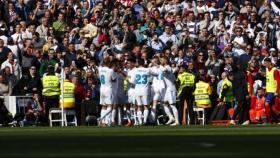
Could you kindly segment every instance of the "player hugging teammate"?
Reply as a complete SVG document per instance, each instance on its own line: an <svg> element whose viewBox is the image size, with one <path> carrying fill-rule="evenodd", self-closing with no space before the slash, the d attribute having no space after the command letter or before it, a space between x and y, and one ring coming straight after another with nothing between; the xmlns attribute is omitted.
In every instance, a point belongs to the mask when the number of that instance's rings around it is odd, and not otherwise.
<svg viewBox="0 0 280 158"><path fill-rule="evenodd" d="M139 125L156 124L158 112L157 109L161 106L163 110L162 114L168 116L168 121L164 124L179 125L178 111L176 107L176 99L177 93L175 85L176 79L172 69L169 64L167 58L163 57L154 57L150 65L145 67L145 61L142 59L128 59L125 63L115 60L110 61L110 58L105 58L102 65L99 67L100 91L100 104L102 107L99 125L106 126L116 126L116 120L118 120L119 125L123 124L124 120L126 120L126 126Z"/></svg>

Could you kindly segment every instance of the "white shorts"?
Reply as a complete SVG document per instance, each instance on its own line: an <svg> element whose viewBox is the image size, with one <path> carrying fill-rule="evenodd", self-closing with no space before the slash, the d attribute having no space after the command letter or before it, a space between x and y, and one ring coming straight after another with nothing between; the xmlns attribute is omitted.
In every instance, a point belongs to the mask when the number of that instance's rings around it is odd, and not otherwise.
<svg viewBox="0 0 280 158"><path fill-rule="evenodd" d="M174 91L166 90L164 96L164 102L168 102L171 106L171 104L175 104L176 102L176 91Z"/></svg>
<svg viewBox="0 0 280 158"><path fill-rule="evenodd" d="M149 100L147 95L143 95L141 96L137 96L135 97L137 106L138 106L148 105Z"/></svg>
<svg viewBox="0 0 280 158"><path fill-rule="evenodd" d="M136 101L135 96L129 95L128 98L128 103L135 105L136 103Z"/></svg>
<svg viewBox="0 0 280 158"><path fill-rule="evenodd" d="M102 90L104 91L100 91L100 104L103 105L113 105L115 101L114 102L114 97L113 93L112 93L108 90L109 91L105 90Z"/></svg>
<svg viewBox="0 0 280 158"><path fill-rule="evenodd" d="M153 101L156 101L154 100L158 101L162 101L164 97L164 89L154 89L154 87L152 93L153 97Z"/></svg>

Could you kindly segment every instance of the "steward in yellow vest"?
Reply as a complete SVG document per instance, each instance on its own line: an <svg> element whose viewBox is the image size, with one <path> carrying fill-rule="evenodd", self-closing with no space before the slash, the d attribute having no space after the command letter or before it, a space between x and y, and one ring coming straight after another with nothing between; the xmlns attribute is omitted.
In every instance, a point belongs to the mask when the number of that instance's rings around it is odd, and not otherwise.
<svg viewBox="0 0 280 158"><path fill-rule="evenodd" d="M59 79L56 75L55 77L54 68L52 65L49 65L47 68L47 72L45 76L44 75L42 81L43 87L42 94L44 99L43 103L45 107L45 111L47 118L48 116L50 107L51 108L58 108L59 106L60 85Z"/></svg>
<svg viewBox="0 0 280 158"><path fill-rule="evenodd" d="M62 106L62 98L63 96L63 100L64 106L62 107L67 108L74 108L75 106L75 85L72 83L67 79L65 79L64 82L63 86L61 90L62 91L63 89L63 95L64 96L60 95L60 106ZM62 92L61 93L62 95Z"/></svg>
<svg viewBox="0 0 280 158"><path fill-rule="evenodd" d="M194 124L194 117L193 106L194 98L193 94L195 87L194 89L195 83L195 79L196 79L195 75L187 71L185 67L183 66L180 67L180 68L178 77L176 81L177 82L178 92L179 101L178 106L179 121L180 123L181 124L187 120L183 120L183 117L185 113L186 115L186 111L184 107L185 105L185 101L187 104L187 111L190 118L190 124Z"/></svg>
<svg viewBox="0 0 280 158"><path fill-rule="evenodd" d="M47 75L43 77L43 88L42 95L45 96L56 96L60 94L59 82L59 78L57 76L53 75Z"/></svg>
<svg viewBox="0 0 280 158"><path fill-rule="evenodd" d="M220 101L221 101L232 104L234 98L233 93L232 83L227 77L223 79L222 82L221 90L219 96Z"/></svg>
<svg viewBox="0 0 280 158"><path fill-rule="evenodd" d="M180 85L178 91L178 96L180 96L180 93L181 95L183 89L186 87L194 87L195 81L195 76L192 74L185 71L185 72L182 73L178 75L177 81Z"/></svg>
<svg viewBox="0 0 280 158"><path fill-rule="evenodd" d="M206 108L210 108L211 106L211 104L210 97L209 97L212 93L212 91L210 87L209 83L204 82L201 78L198 83L197 81L195 88L196 87L194 92L195 98L195 102L197 107Z"/></svg>

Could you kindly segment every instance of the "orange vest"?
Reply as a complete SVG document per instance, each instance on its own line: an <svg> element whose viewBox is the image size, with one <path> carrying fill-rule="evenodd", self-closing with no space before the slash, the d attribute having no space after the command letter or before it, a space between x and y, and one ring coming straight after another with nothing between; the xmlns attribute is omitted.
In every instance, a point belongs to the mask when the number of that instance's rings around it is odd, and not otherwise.
<svg viewBox="0 0 280 158"><path fill-rule="evenodd" d="M263 98L257 98L256 101L255 110L261 110L265 108L265 97L261 97Z"/></svg>

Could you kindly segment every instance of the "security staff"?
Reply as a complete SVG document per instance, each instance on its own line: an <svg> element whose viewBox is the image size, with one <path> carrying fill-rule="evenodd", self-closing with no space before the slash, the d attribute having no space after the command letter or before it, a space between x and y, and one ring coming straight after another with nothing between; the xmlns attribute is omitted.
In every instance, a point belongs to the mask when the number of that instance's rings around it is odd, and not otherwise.
<svg viewBox="0 0 280 158"><path fill-rule="evenodd" d="M205 82L205 77L204 75L200 75L199 77L199 81L196 83L195 88L194 94L195 96L195 102L197 107L199 107L204 108L206 121L206 123L209 119L211 105L210 96L212 93L212 91L210 87L209 83Z"/></svg>
<svg viewBox="0 0 280 158"><path fill-rule="evenodd" d="M179 74L177 80L178 91L179 101L178 108L179 114L179 118L181 125L182 123L183 122L187 120L183 120L183 116L185 112L184 108L185 100L187 104L187 109L190 120L190 124L194 124L194 119L193 104L194 98L193 93L195 84L195 80L196 76L191 73L187 72L186 68L183 66L181 66L179 72Z"/></svg>
<svg viewBox="0 0 280 158"><path fill-rule="evenodd" d="M61 89L60 101L60 105L62 108L62 104L63 102L63 107L67 109L68 108L74 108L75 106L75 85L69 81L69 78L68 75L64 81L63 86ZM63 92L63 97L62 94L62 90Z"/></svg>
<svg viewBox="0 0 280 158"><path fill-rule="evenodd" d="M227 116L227 110L231 118L232 118L234 113L233 104L233 98L234 98L233 94L233 90L232 81L231 82L228 78L228 74L225 72L223 73L222 74L222 82L221 89L219 93L219 102L218 106L224 106L224 108L222 108L226 110L221 110L218 115L217 118L219 118L221 120L228 119Z"/></svg>
<svg viewBox="0 0 280 158"><path fill-rule="evenodd" d="M55 77L54 67L50 65L49 65L47 69L47 72L45 76L43 76L43 89L42 94L44 99L45 111L47 118L48 116L50 107L51 108L58 108L59 106L59 102L60 88L59 79L56 75Z"/></svg>

